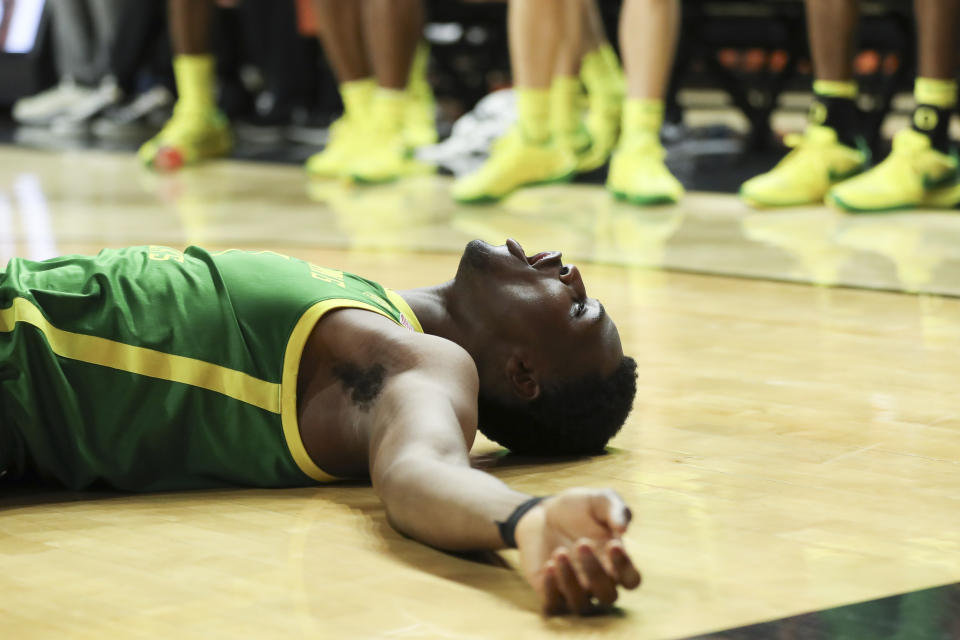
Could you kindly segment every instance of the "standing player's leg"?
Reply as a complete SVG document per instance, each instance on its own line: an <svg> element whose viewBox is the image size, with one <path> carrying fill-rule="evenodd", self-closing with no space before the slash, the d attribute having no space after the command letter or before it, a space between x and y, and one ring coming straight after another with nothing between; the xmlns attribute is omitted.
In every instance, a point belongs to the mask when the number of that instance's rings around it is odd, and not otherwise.
<svg viewBox="0 0 960 640"><path fill-rule="evenodd" d="M458 202L471 203L498 200L521 186L570 179L576 167L576 159L569 150L554 144L550 128L550 85L556 67L559 44L564 36L565 21L564 4L578 0L510 0L508 8L509 43L516 97L517 125L503 138L495 142L488 160L478 171L455 181L451 193Z"/></svg>
<svg viewBox="0 0 960 640"><path fill-rule="evenodd" d="M110 53L114 43L118 38L120 22L124 6L123 0L88 0L74 3L85 7L92 30L93 55L90 62L88 75L95 85L94 90L87 96L82 99L74 101L66 110L51 122L53 132L74 135L87 130L87 126L94 117L106 109L120 102L122 96L115 77L111 74Z"/></svg>
<svg viewBox="0 0 960 640"><path fill-rule="evenodd" d="M807 128L802 136L788 137L787 144L795 148L773 170L744 182L740 192L744 200L753 206L772 207L819 203L833 184L862 171L869 161L869 154L860 130L856 103L857 87L853 79L853 62L859 13L858 0L806 0L806 7L810 44L814 69L814 100L810 109Z"/></svg>
<svg viewBox="0 0 960 640"><path fill-rule="evenodd" d="M178 97L173 116L159 133L140 148L138 156L145 165L158 170L174 170L201 160L226 155L233 145L227 120L217 107L215 97L214 60L211 51L211 23L213 8L210 0L168 0L169 25L174 54L174 68Z"/></svg>
<svg viewBox="0 0 960 640"><path fill-rule="evenodd" d="M363 16L364 39L377 83L371 110L372 133L378 143L368 147L362 157L356 159L349 172L353 178L363 182L385 182L426 170L426 166L417 164L412 158L412 149L404 132L409 104L407 88L415 53L422 36L424 17L423 0L365 0Z"/></svg>
<svg viewBox="0 0 960 640"><path fill-rule="evenodd" d="M617 55L607 38L597 0L582 0L582 56L580 70L580 78L587 92L587 110L585 125L591 141L589 150L578 158L579 169L586 171L600 166L608 160L619 136L622 107L625 92L623 72Z"/></svg>
<svg viewBox="0 0 960 640"><path fill-rule="evenodd" d="M406 88L415 51L422 34L424 18L423 0L365 0L364 21L365 40L379 88L388 90L401 92Z"/></svg>
<svg viewBox="0 0 960 640"><path fill-rule="evenodd" d="M340 0L314 0L320 38L325 54L338 81L340 94L344 105L344 113L330 128L330 136L324 150L310 157L305 167L313 177L337 177L346 175L357 153L363 145L359 142L371 121L371 107L376 84L371 63L364 40L363 13L363 1L344 2Z"/></svg>
<svg viewBox="0 0 960 640"><path fill-rule="evenodd" d="M664 110L664 99L673 63L679 31L680 9L679 0L626 0L620 19L620 42L624 60L628 93L623 112L620 141L611 163L606 187L620 198L639 204L650 204L676 202L683 194L683 187L667 168L664 162L665 153L659 139Z"/></svg>
<svg viewBox="0 0 960 640"><path fill-rule="evenodd" d="M421 146L435 144L438 139L438 135L436 123L436 105L433 92L427 76L430 54L430 47L426 40L421 37L418 42L411 66L407 88L408 100L404 122L404 134L408 145L415 148ZM423 31L421 26L417 31Z"/></svg>
<svg viewBox="0 0 960 640"><path fill-rule="evenodd" d="M952 152L948 134L949 122L957 100L956 71L960 0L914 0L918 33L918 72L914 92L916 104L912 119L912 127L899 132L894 136L892 153L882 162L861 176L836 187L828 194L831 203L851 211L878 211L921 206L953 208L960 203L957 156Z"/></svg>
<svg viewBox="0 0 960 640"><path fill-rule="evenodd" d="M78 101L88 98L92 92L86 85L92 84L99 78L92 77L90 72L94 65L96 47L93 31L85 5L74 0L50 0L49 7L52 29L55 69L60 78L57 85L38 94L20 99L13 105L12 116L20 125L46 127L56 118L66 112Z"/></svg>
<svg viewBox="0 0 960 640"><path fill-rule="evenodd" d="M581 82L579 77L583 52L584 13L581 0L563 3L563 37L558 46L556 64L550 91L550 106L551 132L556 144L567 148L577 159L577 169L581 171L581 158L588 154L590 146L590 137L584 125L582 104L583 92Z"/></svg>

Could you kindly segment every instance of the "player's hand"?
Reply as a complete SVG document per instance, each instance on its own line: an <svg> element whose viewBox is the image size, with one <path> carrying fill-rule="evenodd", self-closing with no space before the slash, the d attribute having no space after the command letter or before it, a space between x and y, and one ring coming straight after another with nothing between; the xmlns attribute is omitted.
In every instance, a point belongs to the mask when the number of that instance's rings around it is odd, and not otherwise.
<svg viewBox="0 0 960 640"><path fill-rule="evenodd" d="M617 598L619 587L634 589L641 583L641 576L633 565L621 538L629 523L631 515L623 500L612 490L570 489L543 501L524 515L517 524L515 536L520 554L520 571L538 594L545 613L551 615L567 613L584 614L608 609Z"/></svg>

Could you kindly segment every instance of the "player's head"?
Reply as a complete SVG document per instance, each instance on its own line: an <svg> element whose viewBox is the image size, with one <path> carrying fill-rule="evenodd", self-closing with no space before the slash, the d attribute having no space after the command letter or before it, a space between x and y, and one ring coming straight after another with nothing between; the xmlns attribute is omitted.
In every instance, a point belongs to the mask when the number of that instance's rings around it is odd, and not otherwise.
<svg viewBox="0 0 960 640"><path fill-rule="evenodd" d="M484 434L515 452L531 454L598 453L622 425L630 411L636 388L636 362L623 354L618 330L600 302L588 296L578 267L563 264L560 252L542 252L528 257L517 242L510 240L503 246L493 246L477 240L467 244L455 280L461 307L457 311L471 328L468 348L476 361L480 377L479 428Z"/></svg>

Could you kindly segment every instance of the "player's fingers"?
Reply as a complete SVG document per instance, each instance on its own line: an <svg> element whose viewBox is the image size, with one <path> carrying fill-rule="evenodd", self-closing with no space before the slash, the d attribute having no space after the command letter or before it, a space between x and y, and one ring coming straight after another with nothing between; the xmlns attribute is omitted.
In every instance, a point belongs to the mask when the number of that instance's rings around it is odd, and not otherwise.
<svg viewBox="0 0 960 640"><path fill-rule="evenodd" d="M590 544L582 543L577 545L577 551L580 567L587 581L589 592L594 596L601 606L608 607L616 601L617 597L616 583L612 577L605 571Z"/></svg>
<svg viewBox="0 0 960 640"><path fill-rule="evenodd" d="M598 521L602 523L617 534L625 532L633 514L617 493L610 489L606 489L592 494L590 503L592 516Z"/></svg>
<svg viewBox="0 0 960 640"><path fill-rule="evenodd" d="M638 570L634 566L621 540L611 540L606 546L609 562L613 567L616 574L617 581L625 587L629 589L635 589L641 582L641 576Z"/></svg>
<svg viewBox="0 0 960 640"><path fill-rule="evenodd" d="M563 595L569 610L574 613L586 613L590 608L590 599L576 575L570 559L564 550L555 554L553 558L557 568L557 576L559 584L559 588Z"/></svg>
<svg viewBox="0 0 960 640"><path fill-rule="evenodd" d="M563 613L565 609L564 597L559 588L556 565L551 562L546 566L545 570L543 590L542 596L544 613L548 615L555 615Z"/></svg>

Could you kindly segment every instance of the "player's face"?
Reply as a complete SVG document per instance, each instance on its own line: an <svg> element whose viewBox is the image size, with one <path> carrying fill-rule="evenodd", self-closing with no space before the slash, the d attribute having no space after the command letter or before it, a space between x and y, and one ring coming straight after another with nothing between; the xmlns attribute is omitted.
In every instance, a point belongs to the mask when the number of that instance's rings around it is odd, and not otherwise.
<svg viewBox="0 0 960 640"><path fill-rule="evenodd" d="M550 374L546 382L579 377L591 373L610 374L623 356L621 343L615 324L597 299L589 297L577 266L564 264L559 251L546 251L527 256L521 246L512 239L502 246L493 246L476 240L468 244L461 261L457 281L468 285L475 312L484 319L492 341L510 341L528 346L537 364Z"/></svg>

